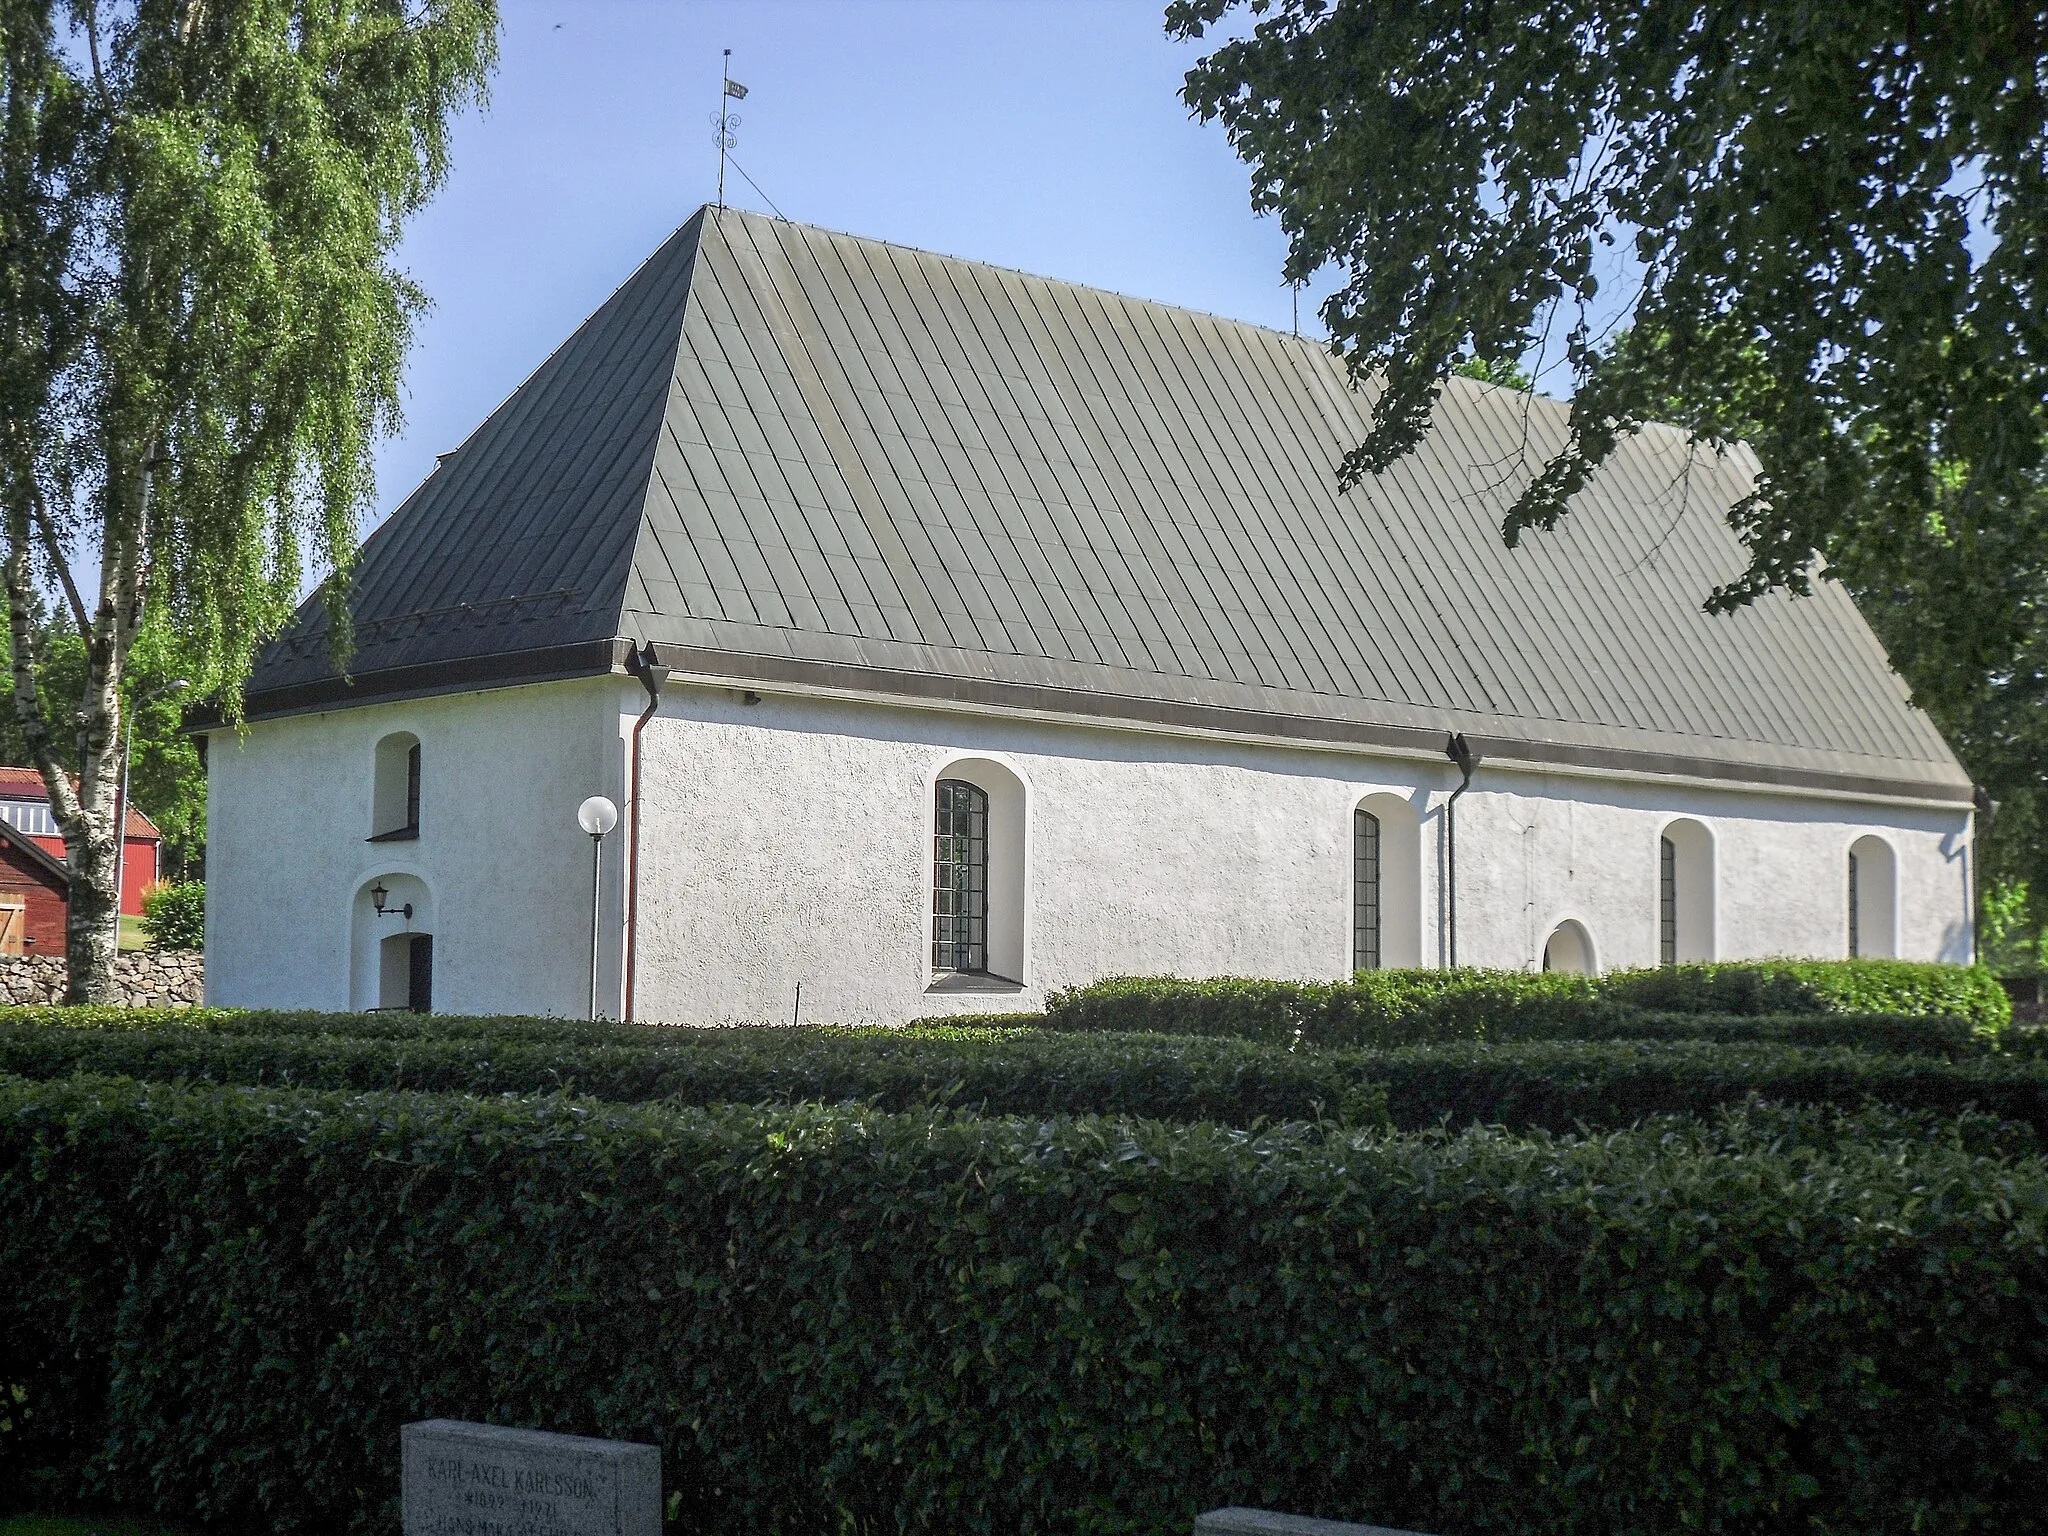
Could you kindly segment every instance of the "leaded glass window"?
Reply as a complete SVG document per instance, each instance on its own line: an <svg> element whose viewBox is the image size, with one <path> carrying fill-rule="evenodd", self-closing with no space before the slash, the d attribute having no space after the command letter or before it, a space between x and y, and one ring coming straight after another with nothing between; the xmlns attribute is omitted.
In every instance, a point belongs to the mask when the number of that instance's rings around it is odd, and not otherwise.
<svg viewBox="0 0 2048 1536"><path fill-rule="evenodd" d="M1848 927L1848 954L1851 959L1860 957L1860 931L1858 856L1852 850L1848 855L1848 907L1847 911Z"/></svg>
<svg viewBox="0 0 2048 1536"><path fill-rule="evenodd" d="M933 970L980 973L987 971L988 802L986 792L964 780L940 779L936 792L933 903Z"/></svg>
<svg viewBox="0 0 2048 1536"><path fill-rule="evenodd" d="M1357 809L1354 814L1354 970L1378 969L1381 964L1381 828L1379 819L1368 811Z"/></svg>
<svg viewBox="0 0 2048 1536"><path fill-rule="evenodd" d="M1660 840L1660 939L1660 962L1667 967L1677 964L1677 846L1671 838L1663 836Z"/></svg>

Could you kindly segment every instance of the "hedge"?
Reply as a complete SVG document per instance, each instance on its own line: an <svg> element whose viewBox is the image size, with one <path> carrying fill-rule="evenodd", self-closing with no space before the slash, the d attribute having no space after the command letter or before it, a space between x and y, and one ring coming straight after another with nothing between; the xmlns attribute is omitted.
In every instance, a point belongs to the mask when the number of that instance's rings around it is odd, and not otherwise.
<svg viewBox="0 0 2048 1536"><path fill-rule="evenodd" d="M1660 1112L1701 1114L1751 1097L1850 1108L1873 1102L1953 1114L1972 1106L2048 1133L2048 1061L2035 1057L1887 1053L1769 1038L1773 1026L1796 1032L1824 1020L1722 1020L1672 1015L1672 1027L1748 1029L1749 1038L1579 1041L1444 1042L1384 1050L1297 1051L1231 1039L950 1029L935 1033L779 1028L661 1031L662 1043L633 1046L477 1038L352 1039L291 1032L265 1036L180 1029L61 1029L0 1023L0 1072L45 1079L90 1073L229 1084L490 1094L571 1091L616 1102L747 1103L857 1100L896 1110L937 1103L992 1113L1111 1112L1247 1126L1258 1120L1331 1119L1363 1126L1498 1123L1513 1128L1623 1127ZM1891 1021L1906 1039L1927 1021Z"/></svg>
<svg viewBox="0 0 2048 1536"><path fill-rule="evenodd" d="M1805 1047L1762 1041L1747 1044L1684 1040L1613 1040L1605 1041L1448 1042L1380 1051L1332 1053L1386 1088L1388 1110L1397 1126L1413 1129L1445 1121L1549 1129L1626 1126L1646 1116L1671 1113L1700 1114L1750 1098L1851 1109L1867 1103L1952 1114L1971 1108L2048 1133L2048 1059L1981 1056L1954 1061L1835 1047Z"/></svg>
<svg viewBox="0 0 2048 1536"><path fill-rule="evenodd" d="M1775 961L1692 965L1612 972L1597 979L1601 997L1655 1010L1732 1014L1770 1014L1824 1012L1951 1016L1969 1019L1980 1029L1997 1032L2012 1021L2011 1001L1994 974L1984 966L1865 959L1849 961Z"/></svg>
<svg viewBox="0 0 2048 1536"><path fill-rule="evenodd" d="M1362 1126L1386 1125L1384 1095L1354 1063L1323 1064L1312 1054L1267 1049L1244 1041L952 1031L941 1033L770 1026L705 1030L648 1030L636 1044L479 1037L470 1028L493 1021L433 1020L409 1038L364 1038L310 1034L306 1016L287 1016L288 1028L272 1034L180 1028L57 1028L0 1017L0 1072L41 1079L92 1073L152 1079L363 1090L418 1090L483 1094L571 1091L621 1103L669 1100L687 1104L862 1100L893 1110L937 1102L995 1113L1113 1113L1247 1125L1259 1120L1336 1119ZM355 1016L327 1016L329 1026L347 1026ZM425 1032L436 1025L450 1031L444 1039Z"/></svg>
<svg viewBox="0 0 2048 1536"><path fill-rule="evenodd" d="M1970 968L1890 962L1784 963L1753 966L1695 966L1601 976L1473 970L1392 970L1360 973L1352 982L1303 983L1250 979L1114 978L1050 994L1046 1023L1057 1029L1229 1035L1278 1043L1391 1046L1447 1039L1584 1038L1626 1033L1625 1020L1646 1011L1735 1015L1861 1013L1962 1018L1994 1040L2010 1021L2010 1002L1989 972Z"/></svg>
<svg viewBox="0 0 2048 1536"><path fill-rule="evenodd" d="M2048 1169L1866 1118L1814 1139L1765 1112L1580 1141L1498 1135L1371 1137L1294 1124L1265 1134L1091 1119L993 1120L848 1107L677 1111L579 1101L194 1088L83 1078L0 1086L0 1349L29 1417L0 1444L0 1486L52 1501L79 1495L241 1530L395 1532L399 1424L437 1414L659 1443L686 1529L1185 1533L1199 1508L1240 1503L1468 1536L1699 1530L2041 1530L2048 1390Z"/></svg>

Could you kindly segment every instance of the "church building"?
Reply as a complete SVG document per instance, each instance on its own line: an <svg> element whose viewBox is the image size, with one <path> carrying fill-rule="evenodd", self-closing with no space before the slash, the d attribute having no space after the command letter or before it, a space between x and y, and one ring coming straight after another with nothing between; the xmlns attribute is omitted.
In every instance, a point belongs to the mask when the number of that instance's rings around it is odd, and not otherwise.
<svg viewBox="0 0 2048 1536"><path fill-rule="evenodd" d="M601 1015L669 1022L880 1021L1040 1007L1050 990L1120 973L1332 979L1381 965L1584 970L1771 956L1971 959L1973 785L1839 586L1709 617L1701 600L1746 563L1723 514L1753 484L1754 461L1651 426L1621 444L1556 531L1503 547L1501 515L1566 429L1566 404L1461 378L1447 382L1423 445L1379 476L1340 492L1336 466L1366 432L1369 405L1324 345L1195 312L737 211L694 215L366 541L352 584L355 648L340 671L317 600L256 661L242 728L209 734L208 1001L256 1007Z"/></svg>

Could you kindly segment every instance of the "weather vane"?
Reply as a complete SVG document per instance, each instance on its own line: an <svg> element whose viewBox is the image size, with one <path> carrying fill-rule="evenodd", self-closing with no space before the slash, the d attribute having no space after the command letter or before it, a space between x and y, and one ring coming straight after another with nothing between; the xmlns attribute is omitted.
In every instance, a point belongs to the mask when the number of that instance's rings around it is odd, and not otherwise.
<svg viewBox="0 0 2048 1536"><path fill-rule="evenodd" d="M730 77L731 48L723 51L721 104L718 112L712 115L710 121L715 130L714 138L719 150L719 165L716 201L717 210L722 215L725 169L728 152L737 146L736 133L742 120L730 111L730 103L746 98L747 88Z"/></svg>

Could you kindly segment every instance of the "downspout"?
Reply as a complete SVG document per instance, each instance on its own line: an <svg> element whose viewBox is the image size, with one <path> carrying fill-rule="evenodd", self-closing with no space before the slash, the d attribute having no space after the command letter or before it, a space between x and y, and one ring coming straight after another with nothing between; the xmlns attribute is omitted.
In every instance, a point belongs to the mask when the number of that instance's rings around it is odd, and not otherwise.
<svg viewBox="0 0 2048 1536"><path fill-rule="evenodd" d="M1461 770L1461 784L1451 794L1445 808L1448 951L1449 968L1455 969L1458 964L1457 935L1457 896L1455 834L1457 800L1469 789L1474 771L1482 760L1470 747L1462 733L1452 733L1447 737L1446 754Z"/></svg>
<svg viewBox="0 0 2048 1536"><path fill-rule="evenodd" d="M1973 784L1973 822L1970 834L1963 845L1966 917L1972 941L1970 963L1980 963L1977 873L1979 861L1975 856L1979 835L1979 819L1983 831L1988 831L1995 820L2001 804L1991 797L1987 788L1981 784ZM2036 988L2038 996L2039 983L2037 979Z"/></svg>
<svg viewBox="0 0 2048 1536"><path fill-rule="evenodd" d="M627 909L624 964L625 975L623 1017L628 1023L634 1019L637 919L640 854L642 732L659 707L661 690L671 670L657 661L651 641L634 653L630 667L648 693L649 701L632 729L630 775L628 804L631 817L627 879Z"/></svg>

